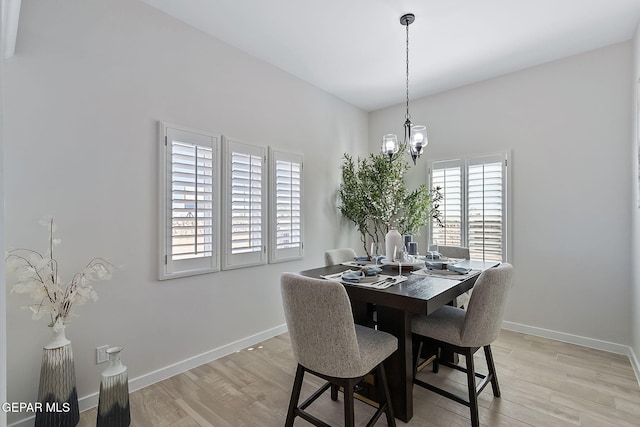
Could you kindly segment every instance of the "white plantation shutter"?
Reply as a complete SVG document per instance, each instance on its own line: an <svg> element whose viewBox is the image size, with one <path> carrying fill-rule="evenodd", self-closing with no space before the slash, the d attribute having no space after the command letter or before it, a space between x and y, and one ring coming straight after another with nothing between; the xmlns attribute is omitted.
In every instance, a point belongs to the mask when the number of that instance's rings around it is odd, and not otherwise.
<svg viewBox="0 0 640 427"><path fill-rule="evenodd" d="M472 258L477 259L502 261L504 257L504 182L504 156L488 156L469 160L468 168L468 245Z"/></svg>
<svg viewBox="0 0 640 427"><path fill-rule="evenodd" d="M441 213L441 217L442 227L435 222L432 226L432 244L456 246L462 246L463 236L463 197L462 161L458 160L451 160L453 161L434 162L431 169L431 188L440 187L440 192L443 196L439 209Z"/></svg>
<svg viewBox="0 0 640 427"><path fill-rule="evenodd" d="M212 201L213 193L213 161L212 156L213 150L209 147L194 145L178 141L171 141L172 159L172 209L172 228L171 254L172 260L178 260L211 256L213 252L213 205Z"/></svg>
<svg viewBox="0 0 640 427"><path fill-rule="evenodd" d="M266 263L266 192L267 178L265 164L266 153L264 148L243 143L225 138L224 148L225 148L223 164L224 169L223 186L225 194L224 236L223 269L237 268L246 266L262 264Z"/></svg>
<svg viewBox="0 0 640 427"><path fill-rule="evenodd" d="M161 123L160 127L161 143L163 147L161 158L161 194L160 201L162 206L161 233L163 244L160 251L161 260L160 279L165 279L215 271L219 270L218 230L219 226L218 177L218 154L220 137L202 132Z"/></svg>
<svg viewBox="0 0 640 427"><path fill-rule="evenodd" d="M231 253L235 254L262 251L262 179L263 173L262 166L263 158L259 156L236 152L231 152L231 159L231 208L230 212L231 216Z"/></svg>
<svg viewBox="0 0 640 427"><path fill-rule="evenodd" d="M270 249L270 262L279 262L302 258L303 254L302 225L302 173L303 167L302 156L271 149L269 157L270 161Z"/></svg>
<svg viewBox="0 0 640 427"><path fill-rule="evenodd" d="M431 225L431 245L435 242L442 245L462 246L469 247L472 259L506 261L507 222L506 211L507 202L506 197L506 154L499 154L468 159L434 162L431 166L431 187L440 186L444 198L440 204L440 210L444 227L440 227L433 221Z"/></svg>

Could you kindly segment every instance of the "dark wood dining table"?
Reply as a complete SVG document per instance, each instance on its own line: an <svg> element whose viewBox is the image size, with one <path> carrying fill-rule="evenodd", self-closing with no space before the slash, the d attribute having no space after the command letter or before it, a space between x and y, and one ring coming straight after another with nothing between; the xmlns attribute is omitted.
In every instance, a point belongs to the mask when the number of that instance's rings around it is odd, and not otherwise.
<svg viewBox="0 0 640 427"><path fill-rule="evenodd" d="M396 284L386 289L376 289L345 283L345 287L350 298L354 309L354 318L357 323L367 324L366 305L375 304L377 317L376 323L378 329L392 334L398 338L398 349L385 363L395 417L407 423L413 417L413 384L411 319L414 314L430 314L472 288L481 271L496 266L499 262L489 261L465 260L455 265L473 269L473 271L467 275L450 278L412 274L403 268L402 272L408 279L402 283ZM351 268L343 264L306 270L299 273L304 276L315 278L341 272ZM398 270L386 265L382 274L397 275Z"/></svg>

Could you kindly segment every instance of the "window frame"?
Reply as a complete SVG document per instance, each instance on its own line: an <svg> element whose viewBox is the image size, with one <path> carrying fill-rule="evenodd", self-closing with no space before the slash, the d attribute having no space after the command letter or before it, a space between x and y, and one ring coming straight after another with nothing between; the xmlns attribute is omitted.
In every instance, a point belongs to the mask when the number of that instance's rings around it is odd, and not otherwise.
<svg viewBox="0 0 640 427"><path fill-rule="evenodd" d="M269 147L269 242L269 263L276 263L302 259L304 255L304 160L302 155L279 150ZM298 247L278 249L277 245L278 241L277 204L277 161L299 164L300 171L299 208L300 221L299 225L300 237L300 241Z"/></svg>
<svg viewBox="0 0 640 427"><path fill-rule="evenodd" d="M268 216L267 197L268 174L266 158L267 154L266 148L231 138L223 135L222 162L222 219L221 226L222 251L221 266L222 270L228 270L267 264L267 248L268 236L267 232L268 224L267 220ZM260 156L261 162L261 210L260 214L261 222L260 236L262 249L258 251L232 254L232 223L233 219L232 210L232 176L231 163L234 150L253 156Z"/></svg>
<svg viewBox="0 0 640 427"><path fill-rule="evenodd" d="M483 164L496 163L500 162L502 166L502 197L501 201L502 217L502 234L501 238L502 250L502 263L510 259L510 240L511 236L510 223L510 202L509 183L511 179L511 175L509 157L509 152L504 152L485 155L472 156L461 158L438 161L436 160L429 163L427 180L431 189L433 186L433 177L434 165L442 164L449 165L454 165L459 164L461 176L462 194L462 213L461 236L461 246L469 247L469 168L474 165ZM433 244L434 226L433 220L429 225L429 239L427 247L429 247Z"/></svg>
<svg viewBox="0 0 640 427"><path fill-rule="evenodd" d="M219 192L220 184L220 167L219 154L222 135L165 122L159 122L159 140L161 147L159 151L159 203L160 207L159 224L159 237L161 241L159 245L159 280L163 280L216 272L220 270L220 196ZM212 224L212 252L211 256L177 260L172 260L172 202L173 198L172 175L172 145L169 140L175 140L174 135L186 140L181 142L209 148L212 152Z"/></svg>

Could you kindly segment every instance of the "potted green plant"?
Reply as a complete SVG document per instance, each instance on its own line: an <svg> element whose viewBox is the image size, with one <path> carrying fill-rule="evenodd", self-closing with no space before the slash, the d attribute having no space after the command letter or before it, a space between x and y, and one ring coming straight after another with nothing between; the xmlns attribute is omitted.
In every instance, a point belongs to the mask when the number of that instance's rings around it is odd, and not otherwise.
<svg viewBox="0 0 640 427"><path fill-rule="evenodd" d="M342 166L342 181L339 188L340 203L339 208L342 215L355 224L360 234L362 244L367 255L371 257L369 243L375 243L379 248L390 228L395 226L401 234L417 234L420 227L426 225L432 219L440 223L439 202L442 198L438 188L429 191L424 183L416 189L410 192L404 184L404 176L410 165L398 154L391 159L383 154L371 154L365 159L358 157L356 161L345 153Z"/></svg>

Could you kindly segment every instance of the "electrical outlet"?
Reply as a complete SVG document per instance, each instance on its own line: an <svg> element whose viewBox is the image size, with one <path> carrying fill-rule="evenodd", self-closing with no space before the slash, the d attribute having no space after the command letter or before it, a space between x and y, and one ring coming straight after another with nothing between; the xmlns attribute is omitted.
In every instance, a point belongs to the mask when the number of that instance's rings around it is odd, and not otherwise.
<svg viewBox="0 0 640 427"><path fill-rule="evenodd" d="M107 350L109 347L108 345L104 345L96 348L96 364L100 364L105 362L108 361L108 357Z"/></svg>

